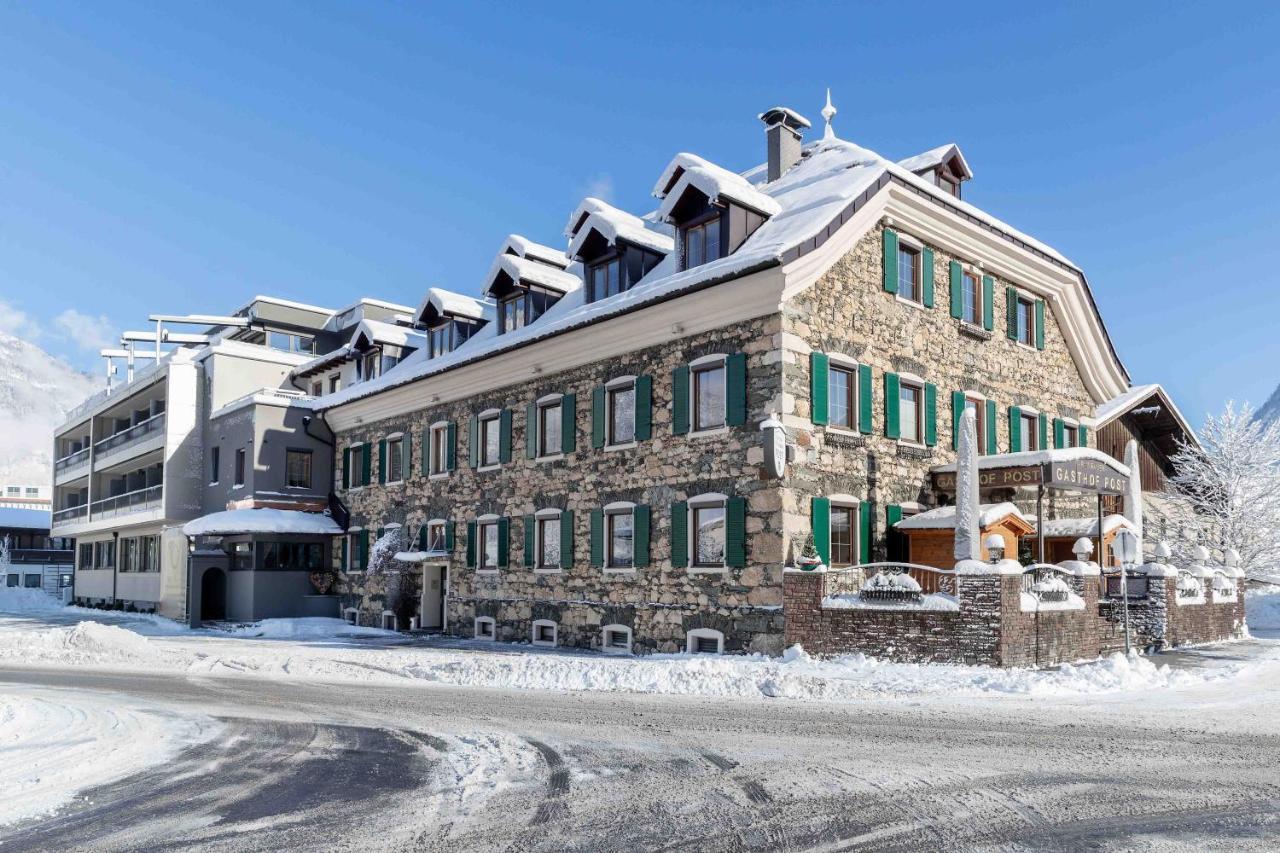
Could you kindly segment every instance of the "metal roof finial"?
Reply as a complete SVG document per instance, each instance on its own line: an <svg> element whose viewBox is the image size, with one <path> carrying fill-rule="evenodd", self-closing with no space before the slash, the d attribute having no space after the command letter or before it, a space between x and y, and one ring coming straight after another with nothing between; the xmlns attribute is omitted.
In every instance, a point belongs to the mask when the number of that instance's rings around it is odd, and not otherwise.
<svg viewBox="0 0 1280 853"><path fill-rule="evenodd" d="M821 114L826 123L824 133L824 140L834 139L835 137L831 121L837 113L837 109L832 104L829 86L826 91L826 102Z"/></svg>

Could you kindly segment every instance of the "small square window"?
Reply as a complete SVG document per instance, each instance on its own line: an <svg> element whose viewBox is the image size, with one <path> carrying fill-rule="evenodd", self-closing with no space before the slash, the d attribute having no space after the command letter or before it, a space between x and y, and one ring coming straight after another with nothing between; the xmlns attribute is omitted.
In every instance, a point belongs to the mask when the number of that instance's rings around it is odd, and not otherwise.
<svg viewBox="0 0 1280 853"><path fill-rule="evenodd" d="M608 417L608 444L613 445L626 444L635 441L635 384L613 385L606 390Z"/></svg>
<svg viewBox="0 0 1280 853"><path fill-rule="evenodd" d="M312 397L318 397L323 396L324 390L324 384L322 380L320 381L313 381L310 386L311 390L310 392Z"/></svg>
<svg viewBox="0 0 1280 853"><path fill-rule="evenodd" d="M607 567L614 569L629 569L634 567L634 514L631 509L606 513L607 535Z"/></svg>
<svg viewBox="0 0 1280 853"><path fill-rule="evenodd" d="M828 421L830 425L850 429L855 427L854 401L856 396L856 372L850 368L833 366L829 369L828 396Z"/></svg>
<svg viewBox="0 0 1280 853"><path fill-rule="evenodd" d="M1064 447L1077 447L1079 440L1079 432L1076 426L1067 424L1063 427L1064 443Z"/></svg>
<svg viewBox="0 0 1280 853"><path fill-rule="evenodd" d="M538 456L543 457L558 455L562 452L561 430L562 410L561 401L540 405L537 410L538 426Z"/></svg>
<svg viewBox="0 0 1280 853"><path fill-rule="evenodd" d="M916 249L899 243L898 254L898 295L902 298L910 301L921 302L922 298L920 283L920 254Z"/></svg>
<svg viewBox="0 0 1280 853"><path fill-rule="evenodd" d="M726 370L723 361L697 367L693 371L694 430L698 431L718 428L726 425Z"/></svg>

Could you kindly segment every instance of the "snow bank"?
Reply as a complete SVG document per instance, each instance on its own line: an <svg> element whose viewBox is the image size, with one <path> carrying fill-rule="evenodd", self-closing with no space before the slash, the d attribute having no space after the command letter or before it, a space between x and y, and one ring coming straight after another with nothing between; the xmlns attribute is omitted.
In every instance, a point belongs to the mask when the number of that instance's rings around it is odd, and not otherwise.
<svg viewBox="0 0 1280 853"><path fill-rule="evenodd" d="M77 791L105 784L170 760L183 748L213 738L221 727L208 717L181 718L171 713L122 706L119 698L64 691L42 691L24 687L0 687L0 784L0 826L52 814L72 801Z"/></svg>
<svg viewBox="0 0 1280 853"><path fill-rule="evenodd" d="M62 604L54 598L41 590L16 587L0 587L0 612L13 613L38 613L49 612L61 608Z"/></svg>
<svg viewBox="0 0 1280 853"><path fill-rule="evenodd" d="M0 659L7 662L146 666L160 662L164 656L148 639L133 631L115 626L88 621L79 623L72 627L59 627L9 632L0 635Z"/></svg>
<svg viewBox="0 0 1280 853"><path fill-rule="evenodd" d="M1269 635L1280 636L1280 589L1269 587L1259 590L1251 588L1246 590L1244 600L1246 615L1246 621L1251 633L1264 636Z"/></svg>
<svg viewBox="0 0 1280 853"><path fill-rule="evenodd" d="M400 634L394 631L370 627L354 626L342 619L329 617L307 617L303 618L278 618L266 619L259 622L230 628L225 632L237 637L284 640L320 640L344 637L381 637L400 638Z"/></svg>

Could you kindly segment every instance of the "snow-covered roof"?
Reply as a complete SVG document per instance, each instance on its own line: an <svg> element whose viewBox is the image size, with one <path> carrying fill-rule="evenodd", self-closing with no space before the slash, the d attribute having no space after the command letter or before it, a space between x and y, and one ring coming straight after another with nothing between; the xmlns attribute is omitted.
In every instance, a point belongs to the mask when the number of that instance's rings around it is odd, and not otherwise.
<svg viewBox="0 0 1280 853"><path fill-rule="evenodd" d="M348 359L351 354L350 344L344 344L331 352L318 356L294 368L291 372L291 376L304 376L315 371L324 369Z"/></svg>
<svg viewBox="0 0 1280 853"><path fill-rule="evenodd" d="M490 275L486 281L485 290L486 295L492 292L495 280L499 273L504 273L514 281L530 283L565 293L575 290L581 286L581 279L576 275L545 263L527 258L506 254L499 254L495 259Z"/></svg>
<svg viewBox="0 0 1280 853"><path fill-rule="evenodd" d="M335 535L343 533L342 529L329 515L322 513L266 508L253 508L221 511L189 521L182 528L185 536L200 536L246 534L290 534Z"/></svg>
<svg viewBox="0 0 1280 853"><path fill-rule="evenodd" d="M12 529L49 530L51 526L51 511L47 509L37 509L10 507L0 507L0 529Z"/></svg>
<svg viewBox="0 0 1280 853"><path fill-rule="evenodd" d="M765 182L767 165L758 166L740 175L746 182L778 204L780 211L757 228L734 253L690 269L680 270L674 256L671 226L624 212L596 198L586 198L569 217L565 233L571 240L568 255L574 257L593 228L608 240L623 239L667 255L642 280L623 293L586 304L582 287L562 298L534 323L499 336L491 324L452 352L430 360L419 352L376 379L348 387L324 399L327 409L492 355L634 310L691 289L733 279L754 271L788 263L820 245L854 210L894 180L1014 242L1057 263L1079 276L1088 307L1096 313L1096 308L1081 270L1057 251L954 196L894 162L858 145L833 137L804 146L801 161L776 180ZM1124 371L1100 321L1096 327L1121 376ZM683 161L696 166L691 155ZM992 457L983 457L986 466Z"/></svg>
<svg viewBox="0 0 1280 853"><path fill-rule="evenodd" d="M424 335L410 328L380 321L368 319L363 319L352 338L352 346L357 346L362 339L367 342L372 343L419 349L423 347L426 339Z"/></svg>
<svg viewBox="0 0 1280 853"><path fill-rule="evenodd" d="M478 320L491 320L495 315L495 307L492 301L469 296L444 289L435 287L429 288L415 315L417 319L421 322L428 307L433 307L438 314Z"/></svg>
<svg viewBox="0 0 1280 853"><path fill-rule="evenodd" d="M972 172L957 144L949 143L897 162L899 166L914 173L937 167L954 157L958 158L961 168L961 175L965 178L972 178Z"/></svg>
<svg viewBox="0 0 1280 853"><path fill-rule="evenodd" d="M336 313L333 309L271 296L256 295L232 314L239 314L248 310L256 303L263 303L292 308L328 315L332 315Z"/></svg>
<svg viewBox="0 0 1280 853"><path fill-rule="evenodd" d="M614 207L599 199L588 197L581 202L569 219L565 233L571 239L567 254L571 257L577 257L582 245L593 229L598 232L611 244L620 239L664 255L670 254L675 247L670 226L639 217Z"/></svg>
<svg viewBox="0 0 1280 853"><path fill-rule="evenodd" d="M1100 428L1124 414L1153 395L1159 395L1163 403L1189 436L1194 437L1195 433L1168 393L1160 384L1152 383L1133 386L1123 393L1095 408L1095 428Z"/></svg>
<svg viewBox="0 0 1280 853"><path fill-rule="evenodd" d="M1129 468L1106 453L1092 448L1078 447L986 455L978 457L978 469L1017 467L1023 467L1056 462L1068 462L1082 460L1094 460L1102 463L1117 473L1128 478L1130 474ZM931 467L931 472L955 472L957 465L954 462Z"/></svg>
<svg viewBox="0 0 1280 853"><path fill-rule="evenodd" d="M689 187L697 189L713 203L722 200L733 202L767 216L774 216L782 210L779 202L753 186L741 176L692 154L680 153L668 165L654 190L654 195L664 200L656 215L663 221L669 221L673 210Z"/></svg>
<svg viewBox="0 0 1280 853"><path fill-rule="evenodd" d="M517 256L555 265L563 269L569 266L570 260L563 251L528 239L518 234L510 234L505 239L498 254L513 254Z"/></svg>
<svg viewBox="0 0 1280 853"><path fill-rule="evenodd" d="M1049 538L1062 538L1097 537L1098 523L1096 516L1083 518L1067 518L1047 519L1044 524L1044 537ZM1132 523L1122 515L1114 514L1103 517L1103 532L1105 536L1120 527L1134 528ZM1035 516L1030 516L1032 523L1036 523Z"/></svg>
<svg viewBox="0 0 1280 853"><path fill-rule="evenodd" d="M774 106L758 114L759 119L769 124L781 120L792 126L807 129L811 127L811 122L804 116L789 107L781 106Z"/></svg>
<svg viewBox="0 0 1280 853"><path fill-rule="evenodd" d="M894 526L897 530L909 530L954 529L956 521L957 507L953 505L940 507L901 519ZM1029 524L1028 518L1010 501L996 504L984 504L979 507L979 527L985 528L1011 515Z"/></svg>

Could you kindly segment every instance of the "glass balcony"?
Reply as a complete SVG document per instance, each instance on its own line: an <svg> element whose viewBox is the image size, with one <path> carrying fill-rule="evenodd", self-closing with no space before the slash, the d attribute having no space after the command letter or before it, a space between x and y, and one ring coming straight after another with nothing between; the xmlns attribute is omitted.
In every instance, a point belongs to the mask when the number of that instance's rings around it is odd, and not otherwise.
<svg viewBox="0 0 1280 853"><path fill-rule="evenodd" d="M93 502L92 507L93 520L99 520L135 512L139 512L157 508L161 505L162 491L162 486L158 484L153 486L129 492L116 496Z"/></svg>
<svg viewBox="0 0 1280 853"><path fill-rule="evenodd" d="M89 508L87 504L81 504L52 512L52 519L54 524L63 523L67 523L77 519L84 518L87 514Z"/></svg>
<svg viewBox="0 0 1280 853"><path fill-rule="evenodd" d="M80 450L55 461L54 465L56 473L61 473L67 470L77 467L87 461L89 457L90 448L86 447Z"/></svg>
<svg viewBox="0 0 1280 853"><path fill-rule="evenodd" d="M93 448L97 454L101 454L112 451L142 440L164 429L166 419L166 415L162 412L129 428L116 433L96 443Z"/></svg>

